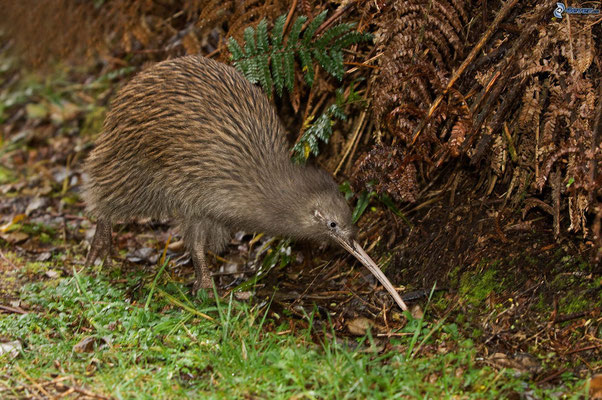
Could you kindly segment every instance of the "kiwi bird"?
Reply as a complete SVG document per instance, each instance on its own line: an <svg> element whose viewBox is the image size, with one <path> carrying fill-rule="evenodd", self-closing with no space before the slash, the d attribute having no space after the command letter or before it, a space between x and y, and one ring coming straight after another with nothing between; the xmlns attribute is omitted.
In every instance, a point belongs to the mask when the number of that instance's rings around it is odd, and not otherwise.
<svg viewBox="0 0 602 400"><path fill-rule="evenodd" d="M88 211L97 218L97 228L85 263L88 267L98 258L106 259L111 253L112 223L137 218L170 219L178 225L191 256L195 272L194 290L213 287L205 256L205 251L221 252L235 229L303 240L336 242L353 255L376 276L403 310L408 309L390 282L356 241L350 210L332 177L324 171L314 167L297 165L291 162L287 148L285 130L265 94L230 66L199 56L187 56L161 62L141 72L120 90L113 100L95 147L86 161L85 170L88 176L83 193Z"/></svg>

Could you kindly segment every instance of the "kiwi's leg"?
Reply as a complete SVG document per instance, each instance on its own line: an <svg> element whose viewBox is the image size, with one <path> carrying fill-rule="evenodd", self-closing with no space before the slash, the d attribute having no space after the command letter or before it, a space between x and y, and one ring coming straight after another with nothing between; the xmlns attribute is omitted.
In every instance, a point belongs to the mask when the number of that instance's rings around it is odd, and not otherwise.
<svg viewBox="0 0 602 400"><path fill-rule="evenodd" d="M211 274L206 262L205 252L207 243L207 233L201 221L195 223L190 223L185 225L184 234L185 235L184 239L190 252L194 267L195 273L195 279L193 287L193 292L195 293L200 289L211 289L213 285Z"/></svg>
<svg viewBox="0 0 602 400"><path fill-rule="evenodd" d="M96 259L100 258L104 261L105 265L109 265L112 252L112 232L111 223L109 220L100 218L97 222L96 229L91 245L91 246L84 265L87 267L93 264Z"/></svg>

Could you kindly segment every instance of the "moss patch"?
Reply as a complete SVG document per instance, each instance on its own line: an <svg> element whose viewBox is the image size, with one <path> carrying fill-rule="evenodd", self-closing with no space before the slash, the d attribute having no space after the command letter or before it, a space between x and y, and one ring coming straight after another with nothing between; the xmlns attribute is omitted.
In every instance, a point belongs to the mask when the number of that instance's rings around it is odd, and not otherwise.
<svg viewBox="0 0 602 400"><path fill-rule="evenodd" d="M480 273L474 274L469 271L464 273L461 277L459 291L463 299L468 303L476 306L484 301L491 292L498 292L503 288L504 279L500 277L496 268L498 262L483 269Z"/></svg>

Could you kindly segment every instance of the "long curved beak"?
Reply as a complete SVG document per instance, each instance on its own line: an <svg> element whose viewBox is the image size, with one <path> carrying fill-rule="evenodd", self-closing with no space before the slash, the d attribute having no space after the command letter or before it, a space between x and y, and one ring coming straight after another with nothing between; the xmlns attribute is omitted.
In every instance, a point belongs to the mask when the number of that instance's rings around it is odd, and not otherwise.
<svg viewBox="0 0 602 400"><path fill-rule="evenodd" d="M391 283L373 260L368 255L359 244L356 240L348 241L340 236L333 236L337 242L357 259L374 275L390 294L402 310L407 311L408 308Z"/></svg>

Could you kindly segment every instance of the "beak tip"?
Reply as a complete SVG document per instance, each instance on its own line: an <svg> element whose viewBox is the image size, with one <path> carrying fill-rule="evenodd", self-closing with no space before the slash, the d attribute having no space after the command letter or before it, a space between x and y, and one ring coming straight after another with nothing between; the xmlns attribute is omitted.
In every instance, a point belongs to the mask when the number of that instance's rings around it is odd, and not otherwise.
<svg viewBox="0 0 602 400"><path fill-rule="evenodd" d="M338 238L339 243L366 267L380 282L389 293L396 303L403 311L407 311L408 307L399 295L391 283L378 266L363 249L357 241L349 238L347 243L343 238Z"/></svg>

